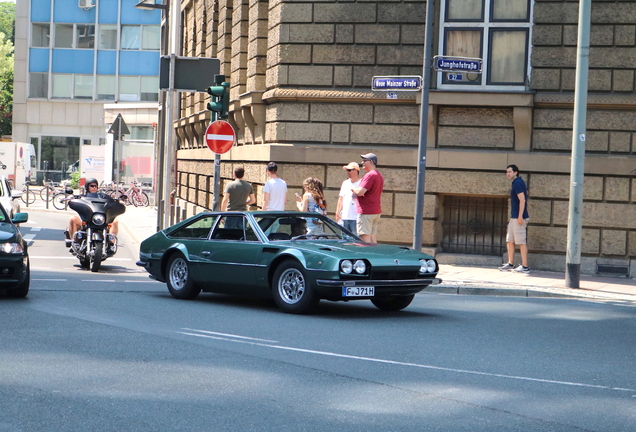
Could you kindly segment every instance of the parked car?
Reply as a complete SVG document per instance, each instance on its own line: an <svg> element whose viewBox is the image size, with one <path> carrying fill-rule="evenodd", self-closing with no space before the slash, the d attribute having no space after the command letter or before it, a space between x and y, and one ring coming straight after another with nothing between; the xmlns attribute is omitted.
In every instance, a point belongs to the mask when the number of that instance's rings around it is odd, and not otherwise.
<svg viewBox="0 0 636 432"><path fill-rule="evenodd" d="M20 212L19 198L20 198L22 194L20 191L12 189L10 184L6 177L0 175L0 204L9 214L10 218L13 218L14 215Z"/></svg>
<svg viewBox="0 0 636 432"><path fill-rule="evenodd" d="M166 283L172 296L178 299L194 299L201 291L209 292L262 297L273 297L279 308L288 313L304 313L310 311L322 299L334 301L370 300L378 309L396 311L408 307L416 293L437 282L438 264L430 255L402 246L366 243L327 217L315 213L258 211L254 212L203 212L152 235L141 243L138 265L144 267L154 279Z"/></svg>
<svg viewBox="0 0 636 432"><path fill-rule="evenodd" d="M9 297L26 297L29 291L30 279L30 269L27 243L23 238L17 225L28 221L28 213L16 213L12 220L3 206L0 206L0 289L5 289Z"/></svg>

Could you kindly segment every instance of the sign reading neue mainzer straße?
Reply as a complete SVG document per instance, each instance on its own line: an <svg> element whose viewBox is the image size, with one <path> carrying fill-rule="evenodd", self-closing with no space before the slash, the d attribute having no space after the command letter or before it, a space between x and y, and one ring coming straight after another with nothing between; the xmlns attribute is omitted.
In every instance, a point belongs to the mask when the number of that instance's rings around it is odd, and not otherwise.
<svg viewBox="0 0 636 432"><path fill-rule="evenodd" d="M420 91L422 84L422 77L418 76L375 76L372 81L372 91Z"/></svg>

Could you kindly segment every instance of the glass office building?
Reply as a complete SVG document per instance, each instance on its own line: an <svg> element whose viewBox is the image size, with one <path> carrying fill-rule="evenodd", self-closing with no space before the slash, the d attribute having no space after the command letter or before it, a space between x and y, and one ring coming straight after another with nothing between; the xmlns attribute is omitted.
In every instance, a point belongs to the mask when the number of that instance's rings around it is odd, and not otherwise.
<svg viewBox="0 0 636 432"><path fill-rule="evenodd" d="M148 127L157 120L149 121L147 111L156 111L158 96L161 12L157 10L143 10L134 7L138 0L26 0L17 3L16 30L16 69L14 103L14 141L35 143L38 154L38 168L41 172L38 179L64 177L69 166L82 158L82 146L106 146L104 153L106 178L111 167L121 162L112 160L115 153L104 114L104 104L125 103L127 115L123 119L134 129ZM138 119L134 109L136 103L145 113Z"/></svg>

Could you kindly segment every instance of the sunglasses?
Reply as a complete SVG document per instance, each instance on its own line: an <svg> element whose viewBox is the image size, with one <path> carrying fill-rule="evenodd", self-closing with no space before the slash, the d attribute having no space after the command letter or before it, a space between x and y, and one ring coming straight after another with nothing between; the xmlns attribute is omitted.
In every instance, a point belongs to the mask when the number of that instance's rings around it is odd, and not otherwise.
<svg viewBox="0 0 636 432"><path fill-rule="evenodd" d="M347 173L348 172L354 171L354 169L346 169Z"/></svg>
<svg viewBox="0 0 636 432"><path fill-rule="evenodd" d="M99 186L92 184L88 185L89 188L94 187L92 188L96 188Z"/></svg>

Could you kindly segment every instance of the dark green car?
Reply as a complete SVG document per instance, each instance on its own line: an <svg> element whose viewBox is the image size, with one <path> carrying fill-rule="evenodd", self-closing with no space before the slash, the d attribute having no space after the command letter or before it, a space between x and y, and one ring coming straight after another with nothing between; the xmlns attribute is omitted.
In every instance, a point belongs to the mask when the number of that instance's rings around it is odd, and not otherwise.
<svg viewBox="0 0 636 432"><path fill-rule="evenodd" d="M27 248L27 243L23 238L17 225L28 221L28 213L16 213L11 220L4 207L0 205L0 289L5 289L8 296L16 298L21 297L26 297L29 291L30 279L30 273L29 260Z"/></svg>
<svg viewBox="0 0 636 432"><path fill-rule="evenodd" d="M369 300L379 309L393 311L401 310L410 304L415 294L430 285L439 283L437 261L430 256L403 246L364 243L361 239L328 218L314 213L257 211L253 212L203 212L153 235L141 243L138 265L144 267L154 279L166 283L172 296L179 299L194 299L201 291L272 298L283 311L291 313L307 313L322 299L334 301Z"/></svg>

